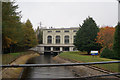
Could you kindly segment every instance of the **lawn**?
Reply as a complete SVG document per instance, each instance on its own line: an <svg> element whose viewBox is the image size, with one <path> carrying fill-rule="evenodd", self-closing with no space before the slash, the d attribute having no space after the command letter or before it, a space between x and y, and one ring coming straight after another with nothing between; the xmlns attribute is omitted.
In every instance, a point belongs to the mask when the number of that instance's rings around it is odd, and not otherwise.
<svg viewBox="0 0 120 80"><path fill-rule="evenodd" d="M18 53L14 53L2 54L2 64L8 64L12 62L14 60L20 56L27 54L27 52L20 52Z"/></svg>
<svg viewBox="0 0 120 80"><path fill-rule="evenodd" d="M94 62L107 61L116 61L113 59L101 58L98 56L94 56L94 57L90 55L83 55L87 53L85 52L81 52L75 51L77 52L65 52L60 54L59 56L61 57L75 61L84 62ZM110 64L101 64L97 65L99 64L95 65L93 65L101 68L102 68L109 71L116 72L120 72L119 69L119 67L120 63L114 63Z"/></svg>

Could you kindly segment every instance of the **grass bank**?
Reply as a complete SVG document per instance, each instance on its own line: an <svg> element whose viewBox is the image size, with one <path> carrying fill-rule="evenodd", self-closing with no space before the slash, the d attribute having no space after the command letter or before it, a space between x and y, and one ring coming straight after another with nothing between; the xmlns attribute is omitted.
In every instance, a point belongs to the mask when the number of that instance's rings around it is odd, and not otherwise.
<svg viewBox="0 0 120 80"><path fill-rule="evenodd" d="M30 54L30 52L17 52L19 53L14 53L2 54L2 64L9 64L10 63L19 57L27 54Z"/></svg>
<svg viewBox="0 0 120 80"><path fill-rule="evenodd" d="M18 64L26 64L27 61L31 58L39 56L39 54L35 52L32 51L24 52L24 53L10 53L10 54L7 54L8 58L6 58L6 55L4 55L5 60L7 60L8 62L5 63L5 64L7 63L10 62L10 65L15 65L15 64L18 65ZM3 79L9 79L11 80L14 79L17 80L17 78L20 78L21 74L24 68L5 68L2 70L2 74L0 74L0 77L2 75L2 77ZM11 58L8 57L11 56ZM8 61L9 59L10 61ZM13 59L14 61L12 61ZM10 55L8 56L8 55ZM12 57L13 57L13 58ZM12 62L11 61L12 61Z"/></svg>
<svg viewBox="0 0 120 80"><path fill-rule="evenodd" d="M94 57L90 55L84 55L87 53L83 52L77 52L79 51L75 52L66 52L59 54L60 57L74 61L81 62L93 62L106 61L116 61L113 59L101 58L98 56L94 56ZM120 72L119 69L119 67L120 63L113 63L111 64L98 64L93 66L95 66L103 69L106 70L113 72Z"/></svg>

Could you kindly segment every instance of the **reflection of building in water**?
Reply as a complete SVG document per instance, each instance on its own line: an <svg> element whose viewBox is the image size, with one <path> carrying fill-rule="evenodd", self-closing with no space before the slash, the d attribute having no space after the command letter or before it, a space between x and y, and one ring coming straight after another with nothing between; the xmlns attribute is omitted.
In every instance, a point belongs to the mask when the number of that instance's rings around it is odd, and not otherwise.
<svg viewBox="0 0 120 80"><path fill-rule="evenodd" d="M74 49L74 45L73 44L76 33L79 28L78 27L76 28L55 28L47 29L43 29L43 44L40 44L38 47L38 51L41 53L59 53L63 51L73 51Z"/></svg>

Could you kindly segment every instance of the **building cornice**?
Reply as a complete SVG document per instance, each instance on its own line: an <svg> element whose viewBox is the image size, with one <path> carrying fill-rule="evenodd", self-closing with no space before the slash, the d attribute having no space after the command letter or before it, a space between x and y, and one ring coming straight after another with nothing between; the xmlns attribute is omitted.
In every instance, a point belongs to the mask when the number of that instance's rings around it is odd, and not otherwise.
<svg viewBox="0 0 120 80"><path fill-rule="evenodd" d="M43 29L44 30L60 30L71 29L79 29L81 27L75 27L71 28L55 28Z"/></svg>
<svg viewBox="0 0 120 80"><path fill-rule="evenodd" d="M62 47L60 46L65 47L74 47L74 45L72 44L39 44L38 47L40 47L44 46L45 48L45 46L52 47Z"/></svg>

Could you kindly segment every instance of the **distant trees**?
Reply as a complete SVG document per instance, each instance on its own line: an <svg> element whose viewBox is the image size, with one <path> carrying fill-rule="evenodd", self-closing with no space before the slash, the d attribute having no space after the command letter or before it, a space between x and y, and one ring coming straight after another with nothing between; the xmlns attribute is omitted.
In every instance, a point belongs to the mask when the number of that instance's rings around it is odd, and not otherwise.
<svg viewBox="0 0 120 80"><path fill-rule="evenodd" d="M37 46L37 38L34 31L32 27L32 25L29 19L28 19L24 25L23 23L23 31L24 35L22 36L24 36L22 42L25 48L30 48L35 46L36 44Z"/></svg>
<svg viewBox="0 0 120 80"><path fill-rule="evenodd" d="M84 19L84 24L83 22L82 27L81 25L77 33L76 32L76 36L75 39L74 44L78 50L83 51L87 51L88 53L89 54L91 50L100 50L101 47L100 44L96 43L95 39L96 39L97 34L99 31L99 29L97 25L94 20L90 17L88 17L85 21Z"/></svg>
<svg viewBox="0 0 120 80"><path fill-rule="evenodd" d="M114 40L113 49L114 53L117 57L117 59L120 59L120 21L115 28Z"/></svg>
<svg viewBox="0 0 120 80"><path fill-rule="evenodd" d="M27 38L28 35L30 37L28 38L32 41L31 42L29 45L31 45L32 43L33 45L31 46L29 46L29 47L32 47L34 45L35 45L36 45L36 41L35 37L36 38L34 34L35 34L33 28L32 30L32 26L30 22L31 21L28 21L24 24L20 21L21 17L20 12L15 11L18 9L18 5L13 4L16 2L2 2L2 49L3 53L5 53L14 52L21 49L22 48L23 50L23 47L26 47L26 44L25 46L23 42L24 40L25 42L25 39L29 41ZM27 36L24 35L27 34ZM25 43L29 43L27 42ZM27 33L28 31L28 34ZM28 46L28 45L28 44L27 45Z"/></svg>
<svg viewBox="0 0 120 80"><path fill-rule="evenodd" d="M103 48L105 48L105 47L112 50L113 45L113 41L114 37L115 28L107 26L105 27L100 28L100 32L99 30L97 37L96 42L102 45Z"/></svg>
<svg viewBox="0 0 120 80"><path fill-rule="evenodd" d="M113 59L116 59L116 55L114 54L113 50L110 49L106 47L104 47L102 52L100 53L100 57Z"/></svg>
<svg viewBox="0 0 120 80"><path fill-rule="evenodd" d="M119 22L115 28L110 27L106 27L101 29L102 31L97 34L101 33L101 35L98 35L97 39L98 37L98 40L97 41L103 45L103 50L100 56L106 58L116 59L120 59L120 24Z"/></svg>
<svg viewBox="0 0 120 80"><path fill-rule="evenodd" d="M43 32L41 28L39 28L39 25L36 31L36 33L39 45L40 44L42 44L43 40Z"/></svg>

